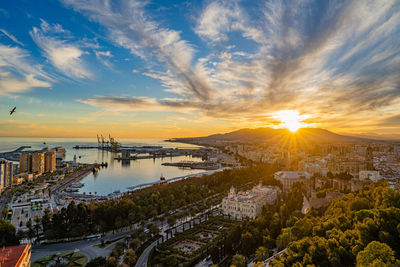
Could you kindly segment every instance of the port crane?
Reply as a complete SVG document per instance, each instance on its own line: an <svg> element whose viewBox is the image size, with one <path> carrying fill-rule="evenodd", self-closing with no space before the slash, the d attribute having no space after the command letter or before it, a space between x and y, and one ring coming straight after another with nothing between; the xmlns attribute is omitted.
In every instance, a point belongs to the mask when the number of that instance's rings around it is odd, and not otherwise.
<svg viewBox="0 0 400 267"><path fill-rule="evenodd" d="M109 134L109 138L104 138L104 137L101 133L99 137L99 135L97 135L98 145L98 147L102 149L105 149L113 151L118 151L121 146L120 143L117 142L114 137L111 136L111 134Z"/></svg>
<svg viewBox="0 0 400 267"><path fill-rule="evenodd" d="M102 146L103 149L105 141L103 135L101 133Z"/></svg>
<svg viewBox="0 0 400 267"><path fill-rule="evenodd" d="M111 146L111 150L114 151L118 151L118 149L120 146L120 144L116 141L114 137L111 137L110 133L109 136L109 141Z"/></svg>
<svg viewBox="0 0 400 267"><path fill-rule="evenodd" d="M99 135L97 133L98 147L101 147L101 143Z"/></svg>

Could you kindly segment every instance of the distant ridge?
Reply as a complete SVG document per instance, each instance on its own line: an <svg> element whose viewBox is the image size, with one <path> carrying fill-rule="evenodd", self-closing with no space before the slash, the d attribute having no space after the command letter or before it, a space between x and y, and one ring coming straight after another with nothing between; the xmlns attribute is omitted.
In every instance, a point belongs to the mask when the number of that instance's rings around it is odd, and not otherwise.
<svg viewBox="0 0 400 267"><path fill-rule="evenodd" d="M294 139L299 142L314 143L347 143L381 141L381 140L372 139L352 136L340 135L324 129L316 128L301 128L295 134L286 129L260 128L252 129L246 128L223 134L216 134L204 137L184 138L176 138L173 140L184 142L204 142L229 141L250 143L254 142L259 143L276 143L281 142L284 140Z"/></svg>

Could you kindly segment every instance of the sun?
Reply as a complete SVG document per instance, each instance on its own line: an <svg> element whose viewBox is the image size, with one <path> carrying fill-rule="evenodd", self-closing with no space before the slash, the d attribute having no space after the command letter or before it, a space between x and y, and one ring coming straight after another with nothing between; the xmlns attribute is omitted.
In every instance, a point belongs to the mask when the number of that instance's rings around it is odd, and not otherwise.
<svg viewBox="0 0 400 267"><path fill-rule="evenodd" d="M278 127L286 128L292 132L294 133L295 132L299 129L305 127L307 127L307 124L302 121L308 117L305 115L300 115L298 111L296 110L281 110L283 111L276 112L273 117L281 121L281 123Z"/></svg>

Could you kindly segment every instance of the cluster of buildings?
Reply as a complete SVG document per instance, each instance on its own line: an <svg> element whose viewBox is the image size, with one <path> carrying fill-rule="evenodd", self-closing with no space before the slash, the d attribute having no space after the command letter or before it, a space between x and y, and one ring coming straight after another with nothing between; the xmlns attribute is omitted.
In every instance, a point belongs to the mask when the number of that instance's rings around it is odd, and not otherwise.
<svg viewBox="0 0 400 267"><path fill-rule="evenodd" d="M266 146L257 146L249 144L228 144L225 149L254 161L274 163L279 165L282 170L275 173L274 178L280 182L283 194L287 193L297 182L305 185L306 192L304 196L306 206L305 210L327 206L332 199L341 197L344 193L357 191L369 184L376 182L380 179L386 179L394 187L400 187L400 145L387 143L370 143L366 144L312 145L307 150L291 152L276 145ZM222 204L223 213L238 218L254 218L260 214L262 207L266 202L271 203L276 200L280 187L262 187L258 186L249 191L236 193L234 189L230 191L229 195L223 199ZM266 188L261 190L255 188Z"/></svg>
<svg viewBox="0 0 400 267"><path fill-rule="evenodd" d="M294 171L305 171L312 174L318 174L326 176L329 172L333 174L347 173L358 179L361 171L379 171L381 177L391 179L400 178L400 144L385 142L371 142L369 143L324 144L309 144L303 147L291 147L286 144L255 144L247 143L243 144L237 143L229 143L225 144L224 149L230 153L243 157L254 162L260 162L279 165L283 170Z"/></svg>
<svg viewBox="0 0 400 267"><path fill-rule="evenodd" d="M0 159L0 193L6 188L13 185L19 184L23 182L32 180L34 177L42 175L44 173L51 173L55 171L57 167L57 159L61 156L65 155L65 149L60 147L60 148L51 149L47 148L40 151L28 151L26 152L18 151L19 164L14 163L11 161L4 159ZM16 159L16 153L14 153L11 158Z"/></svg>

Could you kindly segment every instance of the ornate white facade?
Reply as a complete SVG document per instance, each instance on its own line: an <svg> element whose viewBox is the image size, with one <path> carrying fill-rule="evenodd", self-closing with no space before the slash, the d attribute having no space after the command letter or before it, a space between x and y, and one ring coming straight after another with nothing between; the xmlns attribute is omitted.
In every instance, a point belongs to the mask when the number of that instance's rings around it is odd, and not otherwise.
<svg viewBox="0 0 400 267"><path fill-rule="evenodd" d="M262 186L260 185L256 186L251 190L244 192L238 192L237 194L235 190L232 186L230 192L222 201L222 206L223 214L232 216L238 219L249 218L253 219L260 215L263 207L266 203L273 204L276 200L280 191L280 188L275 186Z"/></svg>

